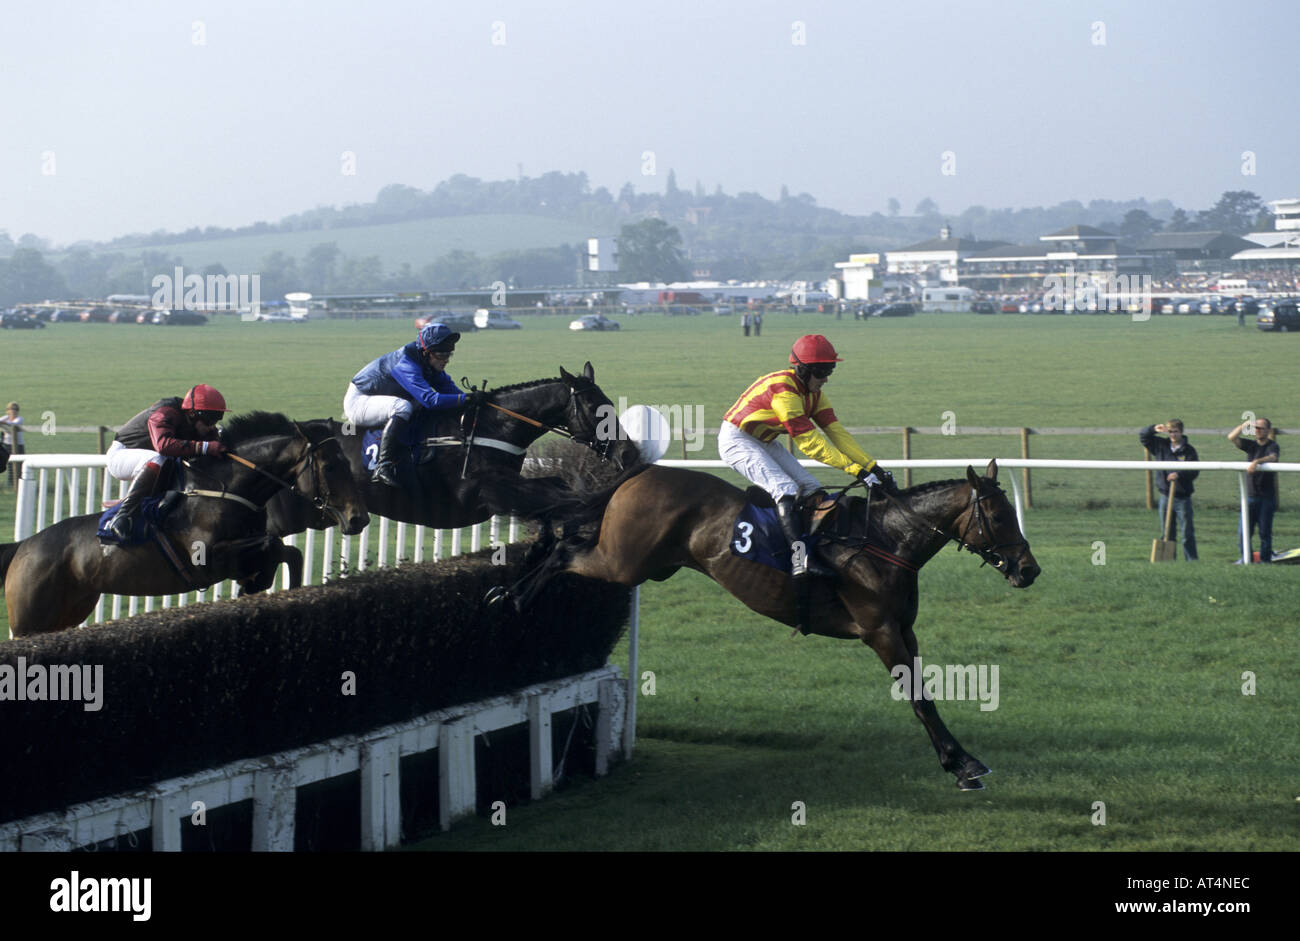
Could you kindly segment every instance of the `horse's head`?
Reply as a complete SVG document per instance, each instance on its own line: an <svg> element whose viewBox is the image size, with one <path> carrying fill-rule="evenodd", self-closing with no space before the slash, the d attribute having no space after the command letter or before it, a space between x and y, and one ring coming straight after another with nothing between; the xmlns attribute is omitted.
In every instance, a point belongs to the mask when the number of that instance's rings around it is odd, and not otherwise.
<svg viewBox="0 0 1300 941"><path fill-rule="evenodd" d="M294 423L302 439L301 456L295 464L293 491L312 502L318 511L334 518L345 535L357 535L369 524L369 515L360 489L353 477L349 464L338 438L333 435L332 419L327 421Z"/></svg>
<svg viewBox="0 0 1300 941"><path fill-rule="evenodd" d="M562 427L579 443L590 448L606 460L612 461L619 470L627 469L640 462L640 451L635 442L630 440L619 424L617 409L595 382L592 364L588 360L581 375L575 376L560 368L561 380L569 386L569 398Z"/></svg>
<svg viewBox="0 0 1300 941"><path fill-rule="evenodd" d="M1014 508L996 481L998 468L995 461L989 461L984 478L977 476L972 466L967 468L967 481L971 484L970 504L955 521L954 530L959 544L978 555L1004 575L1013 587L1023 588L1030 586L1041 572L1020 529Z"/></svg>

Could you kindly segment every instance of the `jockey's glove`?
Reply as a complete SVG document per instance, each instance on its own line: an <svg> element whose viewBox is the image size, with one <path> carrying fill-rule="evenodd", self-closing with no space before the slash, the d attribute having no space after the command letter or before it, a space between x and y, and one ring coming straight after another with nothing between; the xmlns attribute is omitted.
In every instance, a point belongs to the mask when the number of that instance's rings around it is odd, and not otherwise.
<svg viewBox="0 0 1300 941"><path fill-rule="evenodd" d="M219 441L206 441L196 442L199 454L214 457L221 457L225 455L226 449L224 445Z"/></svg>
<svg viewBox="0 0 1300 941"><path fill-rule="evenodd" d="M470 408L477 408L486 400L486 393L481 390L475 390L466 393L465 407Z"/></svg>
<svg viewBox="0 0 1300 941"><path fill-rule="evenodd" d="M897 494L898 488L891 473L876 464L871 470L863 469L858 472L857 476L859 480L865 483L868 488L879 487L887 494Z"/></svg>

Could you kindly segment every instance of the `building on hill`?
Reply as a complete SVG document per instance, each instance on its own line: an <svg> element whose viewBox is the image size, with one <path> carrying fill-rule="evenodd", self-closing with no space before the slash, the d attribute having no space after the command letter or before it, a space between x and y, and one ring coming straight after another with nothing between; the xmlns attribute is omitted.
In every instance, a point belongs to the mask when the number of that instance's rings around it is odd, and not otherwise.
<svg viewBox="0 0 1300 941"><path fill-rule="evenodd" d="M1152 257L1152 275L1163 278L1185 274L1220 273L1233 267L1232 259L1235 253L1257 247L1255 243L1234 235L1218 231L1198 232L1166 232L1152 234L1137 245L1137 251Z"/></svg>
<svg viewBox="0 0 1300 941"><path fill-rule="evenodd" d="M885 253L885 269L888 274L898 276L910 276L923 285L956 284L959 278L959 265L969 255L1005 244L1001 242L952 237L950 227L945 225L941 230L939 237Z"/></svg>
<svg viewBox="0 0 1300 941"><path fill-rule="evenodd" d="M1122 275L1133 277L1151 274L1151 257L1141 253L1115 235L1088 225L1075 225L1040 237L1037 243L1015 246L1000 246L969 254L958 266L961 283L980 291L999 293L1019 293L1029 290L1040 290L1048 277L1080 277L1109 278Z"/></svg>
<svg viewBox="0 0 1300 941"><path fill-rule="evenodd" d="M1284 290L1291 290L1300 285L1300 198L1285 198L1267 203L1274 215L1274 231L1249 233L1245 238L1250 245L1232 255L1232 263L1243 272L1269 272ZM1294 287L1285 287L1288 282Z"/></svg>

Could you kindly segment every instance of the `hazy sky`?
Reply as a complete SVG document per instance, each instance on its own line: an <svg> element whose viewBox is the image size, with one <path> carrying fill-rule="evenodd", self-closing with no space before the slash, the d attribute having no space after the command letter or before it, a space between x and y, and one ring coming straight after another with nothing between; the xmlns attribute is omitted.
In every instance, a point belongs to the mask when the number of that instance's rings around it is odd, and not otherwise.
<svg viewBox="0 0 1300 941"><path fill-rule="evenodd" d="M1189 209L1208 208L1225 189L1251 189L1266 199L1300 195L1300 1L1242 0L1235 2L817 2L813 0L602 2L262 2L117 0L101 2L7 2L0 31L0 227L15 237L30 231L59 243L145 231L268 221L320 205L367 201L394 181L426 189L456 172L489 179L585 169L594 185L661 192L671 167L680 185L777 195L783 184L844 212L883 211L891 195L908 211L927 195L953 214L973 204L1020 207L1077 199L1168 198ZM1242 175L1244 150L1254 153L1255 175ZM355 174L345 174L345 151L355 155ZM655 175L644 174L647 150L653 152Z"/></svg>

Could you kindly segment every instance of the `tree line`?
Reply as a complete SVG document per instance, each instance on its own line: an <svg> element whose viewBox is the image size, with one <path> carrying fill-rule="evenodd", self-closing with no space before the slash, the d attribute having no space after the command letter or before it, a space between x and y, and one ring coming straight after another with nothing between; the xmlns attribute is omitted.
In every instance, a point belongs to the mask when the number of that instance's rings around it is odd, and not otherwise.
<svg viewBox="0 0 1300 941"><path fill-rule="evenodd" d="M850 252L888 250L936 237L944 224L960 237L1023 242L1075 223L1095 226L1134 240L1162 231L1220 230L1237 235L1273 225L1260 197L1249 191L1228 191L1209 209L1189 212L1166 201L1067 201L1048 208L994 209L974 205L955 215L943 215L933 199L920 200L912 216L902 216L899 199L890 197L887 214L851 215L818 206L813 196L783 188L775 201L754 193L725 194L719 184L710 194L698 180L692 189L678 187L675 171L668 171L664 192L640 193L628 182L615 195L603 187L592 189L585 173L548 173L536 178L489 182L458 174L427 192L401 184L385 187L371 204L316 208L273 223L260 222L239 229L209 228L124 236L104 244L77 243L51 264L48 243L29 232L16 241L0 230L0 305L46 298L101 297L114 293L148 294L153 274L170 272L182 260L165 246L198 240L280 232L320 231L323 239L300 258L275 250L259 264L264 298L295 290L330 293L471 288L499 281L521 288L574 283L586 247L569 245L483 256L456 250L416 268L408 263L389 268L380 255L349 256L327 238L330 229L480 213L516 213L548 216L587 223L593 234L620 234L621 280L683 280L698 271L717 279L821 279ZM225 274L225 267L213 264L202 273Z"/></svg>

